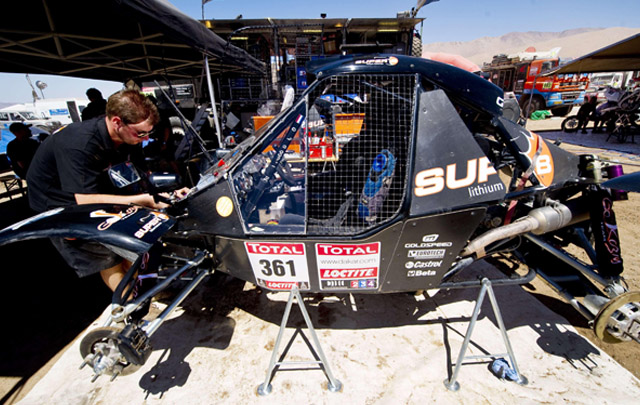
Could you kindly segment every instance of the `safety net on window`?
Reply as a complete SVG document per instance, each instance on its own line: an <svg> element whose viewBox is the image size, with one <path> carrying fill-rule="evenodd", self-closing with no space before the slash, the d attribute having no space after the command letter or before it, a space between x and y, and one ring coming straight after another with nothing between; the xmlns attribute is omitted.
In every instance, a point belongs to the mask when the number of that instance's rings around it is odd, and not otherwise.
<svg viewBox="0 0 640 405"><path fill-rule="evenodd" d="M316 235L335 234L351 234L365 231L392 218L401 208L406 182L406 174L414 107L415 75L352 74L334 76L321 81L314 91L309 94L307 118L308 172L307 209L307 233Z"/></svg>

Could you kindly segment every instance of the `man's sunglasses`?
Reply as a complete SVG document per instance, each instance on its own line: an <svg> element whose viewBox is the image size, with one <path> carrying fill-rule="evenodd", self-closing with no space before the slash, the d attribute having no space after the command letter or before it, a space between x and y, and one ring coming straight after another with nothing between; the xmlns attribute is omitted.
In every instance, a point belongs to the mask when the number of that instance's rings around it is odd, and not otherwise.
<svg viewBox="0 0 640 405"><path fill-rule="evenodd" d="M138 138L142 138L150 136L155 133L155 128L150 131L146 132L139 132L128 124L123 121L124 125L128 127L133 130Z"/></svg>

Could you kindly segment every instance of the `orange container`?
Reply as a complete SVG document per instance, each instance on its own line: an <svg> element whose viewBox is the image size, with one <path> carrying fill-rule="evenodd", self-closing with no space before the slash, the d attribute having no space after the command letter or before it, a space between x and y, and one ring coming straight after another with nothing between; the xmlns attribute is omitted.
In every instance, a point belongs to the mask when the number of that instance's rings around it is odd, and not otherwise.
<svg viewBox="0 0 640 405"><path fill-rule="evenodd" d="M252 117L254 125L254 130L256 130L256 131L263 126L273 118L275 116L257 116L257 115Z"/></svg>
<svg viewBox="0 0 640 405"><path fill-rule="evenodd" d="M364 120L365 114L363 113L349 113L345 114L336 114L335 117L335 135L358 135L362 128Z"/></svg>

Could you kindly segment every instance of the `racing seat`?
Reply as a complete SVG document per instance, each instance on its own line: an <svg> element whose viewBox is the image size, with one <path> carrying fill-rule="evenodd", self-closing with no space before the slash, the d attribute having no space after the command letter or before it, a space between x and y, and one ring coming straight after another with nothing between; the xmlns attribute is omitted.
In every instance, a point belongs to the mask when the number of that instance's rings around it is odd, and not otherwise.
<svg viewBox="0 0 640 405"><path fill-rule="evenodd" d="M334 172L318 173L309 176L309 219L310 231L338 234L354 232L371 226L388 216L384 207L396 173L395 169L397 162L396 154L382 139L363 130L361 134L347 143L343 148Z"/></svg>

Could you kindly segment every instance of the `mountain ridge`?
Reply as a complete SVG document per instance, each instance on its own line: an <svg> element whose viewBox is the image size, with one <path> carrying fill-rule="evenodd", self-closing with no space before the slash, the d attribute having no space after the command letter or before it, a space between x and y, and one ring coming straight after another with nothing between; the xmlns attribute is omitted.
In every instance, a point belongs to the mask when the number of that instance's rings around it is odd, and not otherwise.
<svg viewBox="0 0 640 405"><path fill-rule="evenodd" d="M517 32L510 32L498 37L483 37L470 41L460 41L423 43L423 52L443 52L460 55L481 66L486 62L490 62L494 55L503 54L511 54L523 51L532 46L538 51L547 51L557 47L561 47L559 56L566 59L577 58L627 38L640 32L640 28L612 27L608 28L581 28L565 30L558 32L543 32L539 31Z"/></svg>

